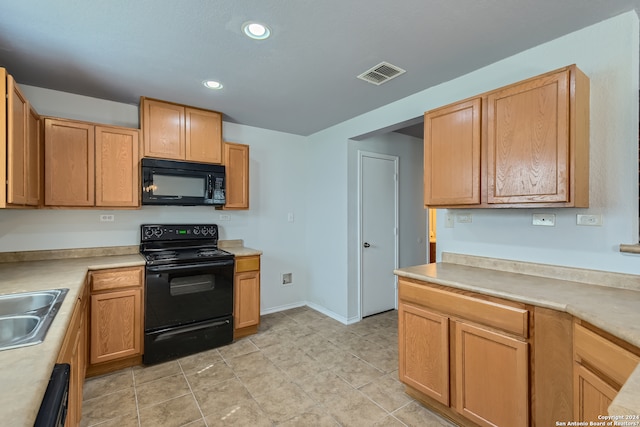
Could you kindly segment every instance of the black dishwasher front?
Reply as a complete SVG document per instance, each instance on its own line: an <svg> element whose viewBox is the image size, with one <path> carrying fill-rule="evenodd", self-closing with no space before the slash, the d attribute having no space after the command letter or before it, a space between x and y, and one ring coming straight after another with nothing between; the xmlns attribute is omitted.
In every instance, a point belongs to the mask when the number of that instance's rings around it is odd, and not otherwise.
<svg viewBox="0 0 640 427"><path fill-rule="evenodd" d="M63 427L65 423L67 413L70 370L70 364L56 364L54 367L34 425L34 427Z"/></svg>

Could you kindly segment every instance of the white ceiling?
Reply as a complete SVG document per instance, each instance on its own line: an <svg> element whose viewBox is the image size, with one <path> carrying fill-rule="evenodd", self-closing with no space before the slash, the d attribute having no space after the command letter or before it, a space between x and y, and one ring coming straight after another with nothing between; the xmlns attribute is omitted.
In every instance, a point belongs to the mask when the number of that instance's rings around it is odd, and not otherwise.
<svg viewBox="0 0 640 427"><path fill-rule="evenodd" d="M138 105L140 95L221 111L227 121L303 135L310 134L544 42L640 6L639 0L232 0L6 0L0 9L0 66L6 67L19 83ZM378 87L355 77L383 60L407 70L405 74ZM261 20L270 26L274 35L266 41L253 41L241 34L241 25L248 20ZM201 83L205 79L217 79L226 86L220 91L206 90Z"/></svg>

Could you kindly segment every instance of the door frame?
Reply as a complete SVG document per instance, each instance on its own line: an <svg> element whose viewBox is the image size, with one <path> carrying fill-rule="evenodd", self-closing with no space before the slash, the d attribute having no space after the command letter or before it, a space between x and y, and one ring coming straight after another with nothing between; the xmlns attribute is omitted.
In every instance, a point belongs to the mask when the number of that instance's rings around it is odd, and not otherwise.
<svg viewBox="0 0 640 427"><path fill-rule="evenodd" d="M399 264L399 157L394 155L390 155L358 150L357 187L357 260L358 306L358 320L362 320L362 314L363 310L362 306L363 284L363 228L363 216L362 201L363 191L362 166L364 157L370 157L378 159L394 161L394 167L395 182L394 191L394 226L395 230L394 235L394 269L397 269ZM394 276L395 299L394 306L398 310L398 283L397 276Z"/></svg>

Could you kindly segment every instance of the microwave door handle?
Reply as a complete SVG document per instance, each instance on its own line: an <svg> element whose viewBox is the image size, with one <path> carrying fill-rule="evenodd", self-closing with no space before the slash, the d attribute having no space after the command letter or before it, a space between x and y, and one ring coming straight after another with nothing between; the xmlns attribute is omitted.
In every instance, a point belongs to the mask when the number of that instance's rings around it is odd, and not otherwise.
<svg viewBox="0 0 640 427"><path fill-rule="evenodd" d="M211 176L209 175L207 179L207 199L211 200L212 198L213 200L213 184Z"/></svg>

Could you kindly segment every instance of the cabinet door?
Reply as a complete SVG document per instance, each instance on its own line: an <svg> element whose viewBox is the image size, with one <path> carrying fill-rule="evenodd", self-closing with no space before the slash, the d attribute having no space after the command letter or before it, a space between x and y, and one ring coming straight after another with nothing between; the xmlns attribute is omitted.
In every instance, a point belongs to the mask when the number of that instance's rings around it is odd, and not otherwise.
<svg viewBox="0 0 640 427"><path fill-rule="evenodd" d="M541 77L491 93L488 97L488 139L487 143L488 179L487 199L489 204L512 203L530 203L569 202L569 132L570 108L569 71L564 69L562 72Z"/></svg>
<svg viewBox="0 0 640 427"><path fill-rule="evenodd" d="M481 98L473 99L425 113L424 122L424 186L425 206L464 205L480 204L481 144Z"/></svg>
<svg viewBox="0 0 640 427"><path fill-rule="evenodd" d="M8 125L7 134L8 138L7 145L7 203L12 204L24 205L27 201L26 164L27 124L27 119L29 112L29 104L12 77L13 76L7 75L7 119Z"/></svg>
<svg viewBox="0 0 640 427"><path fill-rule="evenodd" d="M95 130L96 146L96 206L139 207L139 191L138 184L139 180L138 161L139 132L137 130L108 127L96 126Z"/></svg>
<svg viewBox="0 0 640 427"><path fill-rule="evenodd" d="M39 116L33 108L30 108L27 120L27 124L26 171L26 182L27 188L26 193L27 197L26 202L27 205L35 206L39 205L42 199L42 142L41 121Z"/></svg>
<svg viewBox="0 0 640 427"><path fill-rule="evenodd" d="M464 416L482 426L529 426L528 383L528 344L510 337L462 322L455 322L455 362L456 410Z"/></svg>
<svg viewBox="0 0 640 427"><path fill-rule="evenodd" d="M90 363L94 364L130 356L141 355L142 322L141 315L142 308L141 301L141 289L127 290L91 295Z"/></svg>
<svg viewBox="0 0 640 427"><path fill-rule="evenodd" d="M186 160L190 161L222 164L222 119L221 114L214 112L190 108L185 108L186 150Z"/></svg>
<svg viewBox="0 0 640 427"><path fill-rule="evenodd" d="M143 99L141 107L142 116L144 156L170 159L185 160L185 110L183 106L176 105L159 101Z"/></svg>
<svg viewBox="0 0 640 427"><path fill-rule="evenodd" d="M249 209L249 146L247 145L225 142L224 145L224 161L226 172L226 200L225 209Z"/></svg>
<svg viewBox="0 0 640 427"><path fill-rule="evenodd" d="M399 377L401 381L444 404L449 406L449 318L412 305L401 302L399 306Z"/></svg>
<svg viewBox="0 0 640 427"><path fill-rule="evenodd" d="M601 420L597 417L608 413L608 408L617 394L616 390L593 373L575 362L574 367L574 420L583 422L592 421L596 422Z"/></svg>
<svg viewBox="0 0 640 427"><path fill-rule="evenodd" d="M87 124L61 120L45 119L45 205L50 206L93 206L95 201L94 126Z"/></svg>
<svg viewBox="0 0 640 427"><path fill-rule="evenodd" d="M235 273L234 328L236 329L258 325L260 320L260 275L259 271Z"/></svg>

